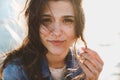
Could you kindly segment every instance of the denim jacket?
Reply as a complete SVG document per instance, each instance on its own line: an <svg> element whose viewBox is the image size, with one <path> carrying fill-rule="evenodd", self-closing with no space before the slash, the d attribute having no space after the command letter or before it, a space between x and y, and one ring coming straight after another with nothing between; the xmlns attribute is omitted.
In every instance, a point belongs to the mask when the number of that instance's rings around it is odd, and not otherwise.
<svg viewBox="0 0 120 80"><path fill-rule="evenodd" d="M4 70L3 71L3 80L29 80L26 72L23 65L18 64L18 61L21 61L17 59L18 60L15 60L11 63L7 64ZM43 78L43 80L53 80L53 79L50 72L46 58L47 57L42 58L44 59L41 65L41 70L43 71L41 71ZM78 66L78 63L73 56L73 54L71 50L70 50L67 56L66 57L66 69L69 68L74 68L77 63ZM78 72L77 73L73 73L72 72L71 77L69 77L66 79L61 79L64 80L72 80L70 78L75 76L82 73L84 71L80 68ZM64 74L66 75L65 76L70 73L68 72ZM83 79L85 78L81 79L79 80L85 80Z"/></svg>

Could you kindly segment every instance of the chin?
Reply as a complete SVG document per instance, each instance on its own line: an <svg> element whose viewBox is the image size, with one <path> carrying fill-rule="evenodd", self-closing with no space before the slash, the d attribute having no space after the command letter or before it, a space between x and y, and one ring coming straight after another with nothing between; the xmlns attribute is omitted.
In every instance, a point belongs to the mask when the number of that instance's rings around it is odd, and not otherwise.
<svg viewBox="0 0 120 80"><path fill-rule="evenodd" d="M66 50L62 49L54 49L56 50L51 50L50 53L57 56L60 55L65 55L67 53Z"/></svg>
<svg viewBox="0 0 120 80"><path fill-rule="evenodd" d="M52 55L59 56L63 54L60 53L55 53Z"/></svg>
<svg viewBox="0 0 120 80"><path fill-rule="evenodd" d="M67 54L69 50L69 46L63 45L65 46L46 46L48 50L48 54L49 53L53 55L66 55Z"/></svg>
<svg viewBox="0 0 120 80"><path fill-rule="evenodd" d="M62 52L54 51L52 52L51 53L51 54L56 55L62 55L64 53Z"/></svg>

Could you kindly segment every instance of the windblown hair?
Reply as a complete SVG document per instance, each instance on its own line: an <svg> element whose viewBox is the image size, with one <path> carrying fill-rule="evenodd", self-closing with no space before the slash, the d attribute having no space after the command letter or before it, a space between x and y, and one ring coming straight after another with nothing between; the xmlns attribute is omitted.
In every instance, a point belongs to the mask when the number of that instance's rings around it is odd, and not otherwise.
<svg viewBox="0 0 120 80"><path fill-rule="evenodd" d="M25 68L28 74L29 79L31 80L35 80L34 76L36 75L40 75L41 74L40 71L38 71L40 67L39 62L42 62L42 56L46 56L45 55L47 51L47 50L42 43L41 40L39 33L39 29L41 24L42 24L41 20L40 20L41 18L40 13L41 15L44 11L45 7L49 7L48 2L49 1L51 0L31 0L29 1L27 0L25 8L26 8L25 11L25 15L27 22L28 30L28 34L24 40L22 46L20 46L20 48L10 52L7 54L7 58L4 60L1 70L0 74L2 75L4 69L6 65L7 64L12 62L14 60L12 59L17 59L17 58L21 60L21 63ZM85 25L85 21L82 5L82 0L66 0L71 2L73 6L75 14L75 34L76 38L80 38L84 43L86 47L86 43L83 36L83 33ZM60 1L58 0L53 0L56 1Z"/></svg>

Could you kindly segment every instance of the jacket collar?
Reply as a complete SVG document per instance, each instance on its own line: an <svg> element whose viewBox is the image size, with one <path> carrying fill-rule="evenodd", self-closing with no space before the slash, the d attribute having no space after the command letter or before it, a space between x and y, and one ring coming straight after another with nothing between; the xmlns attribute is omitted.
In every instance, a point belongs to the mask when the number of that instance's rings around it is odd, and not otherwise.
<svg viewBox="0 0 120 80"><path fill-rule="evenodd" d="M43 58L41 64L41 71L43 78L49 77L49 80L53 80L51 76L51 75L48 64L46 57L47 56L43 56ZM73 56L73 52L70 50L69 49L68 55L66 57L66 68L73 68L74 66L74 60L75 60Z"/></svg>

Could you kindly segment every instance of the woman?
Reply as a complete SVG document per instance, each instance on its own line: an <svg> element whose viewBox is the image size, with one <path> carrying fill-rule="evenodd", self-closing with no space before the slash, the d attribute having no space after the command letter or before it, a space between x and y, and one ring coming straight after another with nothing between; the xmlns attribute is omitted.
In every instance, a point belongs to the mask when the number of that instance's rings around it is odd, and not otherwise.
<svg viewBox="0 0 120 80"><path fill-rule="evenodd" d="M83 2L80 0L30 0L26 10L25 15L27 19L28 29L28 34L24 41L22 46L20 48L8 53L7 57L4 62L1 69L1 73L3 80L98 80L101 71L103 66L103 62L100 58L98 54L94 51L86 47L82 49L83 51L84 52L80 54L80 56L78 51L76 51L75 46L75 44L73 49L69 48L74 44L76 43L77 39L80 39L79 38L84 42L85 46L86 46L86 43L83 37L84 24L84 16L81 3Z"/></svg>

